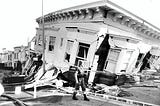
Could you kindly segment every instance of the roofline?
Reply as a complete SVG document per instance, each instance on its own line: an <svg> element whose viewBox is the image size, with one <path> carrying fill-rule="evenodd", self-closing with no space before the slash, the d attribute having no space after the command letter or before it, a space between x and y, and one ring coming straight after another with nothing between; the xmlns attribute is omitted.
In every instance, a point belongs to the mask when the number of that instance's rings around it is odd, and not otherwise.
<svg viewBox="0 0 160 106"><path fill-rule="evenodd" d="M75 6L74 6L67 8L59 10L49 13L45 15L44 16L44 17L50 14L56 14L64 12L72 11L80 9L89 8L103 5L106 3L105 0L101 0L99 1L88 3L83 4ZM40 17L36 18L36 20L42 17L41 15Z"/></svg>
<svg viewBox="0 0 160 106"><path fill-rule="evenodd" d="M129 11L114 3L108 0L104 0L108 2L107 3L114 6L118 8L122 11L126 12L127 14L131 15L139 20L143 21L141 22L144 23L145 23L156 29L160 31L160 27L159 29L158 27L154 25L142 18L136 15Z"/></svg>
<svg viewBox="0 0 160 106"><path fill-rule="evenodd" d="M98 1L85 4L72 7L64 9L59 10L54 12L52 12L48 14L44 15L44 22L46 18L47 21L48 19L48 17L52 16L57 20L55 21L59 21L59 17L61 17L61 15L65 17L68 15L68 14L72 16L74 15L70 13L70 12L74 13L72 12L78 11L82 12L84 10L88 12L89 10L94 8L95 9L97 10L95 11L100 11L99 8L102 7L107 8L112 10L116 13L121 14L121 16L125 16L129 19L131 19L131 24L133 19L134 23L138 23L138 24L142 25L142 26L144 30L142 31L148 35L147 31L152 32L148 34L152 36L152 37L156 37L156 38L160 39L160 28L159 28L145 20L138 16L125 9L118 5L108 0L100 0L102 1ZM42 16L38 18L35 20L39 23L42 22ZM141 31L143 30L141 29L140 29ZM67 15L66 14L67 12Z"/></svg>
<svg viewBox="0 0 160 106"><path fill-rule="evenodd" d="M54 13L58 13L61 12L59 13L64 12L75 10L76 10L84 8L88 8L100 6L104 5L106 2L106 0L102 0L104 1L101 0L99 1L97 1L89 3L82 4L80 5L67 8L55 11L56 12L51 12Z"/></svg>
<svg viewBox="0 0 160 106"><path fill-rule="evenodd" d="M160 31L160 27L159 29L158 27L154 25L142 18L123 8L120 6L114 3L109 0L99 0L101 1L97 1L93 2L80 5L67 8L59 10L58 10L54 12L48 13L51 14L58 14L59 13L71 11L85 8L90 8L94 7L101 6L105 5L111 7L116 10L120 10L120 12L124 13L125 11L125 13L133 18L136 18L137 21L137 19L141 21L142 21L143 24L145 24L145 23L155 29L159 31ZM48 15L47 13L44 17ZM36 19L42 18L40 17Z"/></svg>

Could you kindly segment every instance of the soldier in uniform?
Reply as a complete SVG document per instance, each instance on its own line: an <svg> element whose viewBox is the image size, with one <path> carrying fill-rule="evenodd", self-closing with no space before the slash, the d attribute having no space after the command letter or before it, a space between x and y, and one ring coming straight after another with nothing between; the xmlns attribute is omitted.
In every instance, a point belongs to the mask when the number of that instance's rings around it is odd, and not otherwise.
<svg viewBox="0 0 160 106"><path fill-rule="evenodd" d="M74 90L72 99L74 100L78 100L77 96L76 98L77 91L78 91L80 86L81 86L84 98L85 101L89 101L89 100L86 95L85 90L86 92L86 88L85 81L84 82L85 75L84 70L82 65L81 63L80 67L77 67L75 72L74 75L76 83L75 86L75 92Z"/></svg>

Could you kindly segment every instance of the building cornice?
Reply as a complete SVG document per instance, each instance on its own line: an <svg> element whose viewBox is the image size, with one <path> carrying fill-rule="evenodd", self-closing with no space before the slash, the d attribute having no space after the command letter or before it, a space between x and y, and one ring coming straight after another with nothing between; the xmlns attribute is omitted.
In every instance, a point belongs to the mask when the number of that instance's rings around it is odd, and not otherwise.
<svg viewBox="0 0 160 106"><path fill-rule="evenodd" d="M151 24L145 20L133 14L119 6L107 0L102 0L104 1L100 1L87 4L73 7L65 9L60 10L55 12L50 13L44 16L44 23L46 24L51 23L70 22L86 22L86 21L90 22L94 22L105 21L103 20L109 18L114 22L116 22L127 27L136 31L144 34L150 37L160 40L160 29L155 26ZM35 20L39 23L37 24L42 24L42 17L40 17Z"/></svg>

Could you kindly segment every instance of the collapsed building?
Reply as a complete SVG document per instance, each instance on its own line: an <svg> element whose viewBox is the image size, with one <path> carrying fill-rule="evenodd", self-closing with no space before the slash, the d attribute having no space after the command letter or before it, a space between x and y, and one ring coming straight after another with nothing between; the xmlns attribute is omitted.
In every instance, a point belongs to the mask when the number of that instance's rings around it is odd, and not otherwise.
<svg viewBox="0 0 160 106"><path fill-rule="evenodd" d="M149 70L153 71L160 72L160 47L159 49L160 41L160 29L151 24L143 19L135 15L113 3L107 0L108 1L100 1L64 9L50 13L36 19L39 26L36 30L36 35L34 38L34 49L32 44L33 53L42 54L43 52L43 46L42 42L45 41L45 61L46 69L44 73L42 66L43 62L39 59L35 61L33 57L30 57L26 63L24 70L22 71L26 76L22 78L22 82L25 81L25 89L30 88L34 86L35 82L39 85L51 84L55 83L60 76L64 80L73 82L73 73L65 73L70 70L70 66L79 66L81 62L84 68L89 72L87 82L92 83L104 84L110 86L115 85L122 86L127 79L127 77L122 74L134 75L138 73L141 73L145 70ZM113 87L116 91L116 97L119 90L119 87ZM110 88L103 85L105 91L109 91ZM44 37L43 34L43 27L44 29ZM156 87L154 86L148 86L151 87ZM118 74L120 76L117 78ZM100 92L103 90L101 88ZM42 58L42 55L39 56ZM10 79L11 81L15 80Z"/></svg>
<svg viewBox="0 0 160 106"><path fill-rule="evenodd" d="M137 72L141 72L146 69L152 69L158 72L160 71L159 58L160 53L159 50L159 42L160 38L159 33L159 29L153 25L141 18L135 15L113 3L109 1L98 1L91 3L82 5L60 10L47 14L43 17L36 18L39 27L35 29L37 30L36 36L34 38L34 45L32 45L33 52L42 54L43 49L42 45L43 39L45 42L45 64L53 64L50 66L48 65L46 67L53 68L53 65L59 69L63 72L68 71L71 66L79 66L80 62L81 62L86 70L90 70L88 82L93 82L95 75L96 71L103 72L108 72L113 73L117 75L125 73L128 74L136 74ZM43 76L43 71L39 67L43 64L33 67L37 62L36 61L34 65L29 62L34 63L33 58L29 59L25 67L22 71L27 77L29 79L36 74L41 73ZM43 24L44 25L44 40L43 38Z"/></svg>
<svg viewBox="0 0 160 106"><path fill-rule="evenodd" d="M92 70L107 71L114 73L120 73L124 71L124 69L126 73L132 73L137 68L142 67L137 62L142 61L147 53L153 48L158 48L160 38L159 29L153 25L141 18L131 13L124 9L109 1L100 1L91 3L64 9L47 14L44 17L44 28L45 42L45 55L47 63L52 63L58 67L66 68L70 65L78 65L79 61L83 61L86 67L90 67ZM37 29L36 39L35 46L35 50L42 51L42 26L43 16L36 19L39 26ZM140 68L143 69L144 67Z"/></svg>

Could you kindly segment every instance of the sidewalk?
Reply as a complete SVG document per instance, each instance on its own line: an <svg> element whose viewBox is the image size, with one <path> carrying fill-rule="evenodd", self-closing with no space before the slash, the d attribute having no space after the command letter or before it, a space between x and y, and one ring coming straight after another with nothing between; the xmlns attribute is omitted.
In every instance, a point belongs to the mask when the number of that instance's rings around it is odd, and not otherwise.
<svg viewBox="0 0 160 106"><path fill-rule="evenodd" d="M76 100L72 100L72 94L62 93L64 92L59 92L59 90L57 90L53 88L54 89L49 89L37 90L37 96L38 97L34 98L34 91L23 91L19 94L15 94L15 91L6 91L6 94L10 96L18 99L25 102L27 104L33 106L51 106L49 105L54 106L121 106L116 103L113 103L106 100L103 100L103 101L99 99L99 100L92 97L88 97L90 98L90 101L84 101L82 96L80 95L78 95L79 100L75 101ZM125 106L124 104L123 106Z"/></svg>
<svg viewBox="0 0 160 106"><path fill-rule="evenodd" d="M33 99L41 97L44 97L52 95L68 95L63 93L58 92L58 90L57 90L53 88L54 89L49 89L37 90L35 94L34 95L34 90L24 91L20 91L16 94L14 89L10 91L6 91L5 94L9 95L15 98L23 100L28 99Z"/></svg>
<svg viewBox="0 0 160 106"><path fill-rule="evenodd" d="M13 87L10 88L13 90L9 91L6 91L5 93L10 96L32 104L33 103L40 104L44 103L42 106L47 103L51 103L52 105L56 103L57 104L56 106L60 104L66 103L76 105L73 103L79 103L81 104L77 106L81 106L84 102L86 104L81 95L79 95L77 96L81 99L77 101L72 100L72 92L69 92L73 90L69 88L63 88L63 90L59 90L54 87L55 86L50 86L50 88L47 88L46 86L41 89L37 89L36 95L35 96L34 94L34 90L23 91L16 95ZM153 91L154 89L145 88L140 89L142 88L134 87L136 88L132 87L134 88L129 88L124 90L128 90L133 93L134 93L134 96L130 97L126 97L126 100L125 98L115 97L110 96L106 97L102 94L97 95L97 96L91 94L90 93L88 97L89 97L91 101L85 106L99 106L99 104L103 105L104 104L113 104L108 106L127 106L132 104L132 101L136 102L134 104L140 103L138 104L143 104L143 102L147 102L145 105L148 103L152 103L157 104L156 106L159 104L159 101L154 101L160 99L158 98L154 100L153 96L151 99L151 95L148 94L146 95L149 95L144 97L143 98L144 94L142 94L142 89L144 93L151 91L151 90ZM154 96L159 95L159 93L156 88L155 88ZM127 98L129 99L131 100L127 100ZM146 98L150 98L150 100L148 99ZM142 103L138 102L141 101ZM155 106L153 105L152 105L150 106ZM135 101L138 100L137 102ZM148 101L153 101L151 102ZM147 89L145 90L143 89ZM155 92L157 91L157 93ZM68 91L69 93L67 93ZM149 93L151 94L151 92ZM103 104L101 104L102 102ZM66 106L65 104L64 106ZM137 95L139 96L136 96ZM36 99L35 97L36 96ZM122 102L123 101L125 102ZM130 104L127 104L128 103ZM93 105L90 105L91 104ZM96 104L98 105L95 105ZM149 91L148 90L149 89Z"/></svg>

